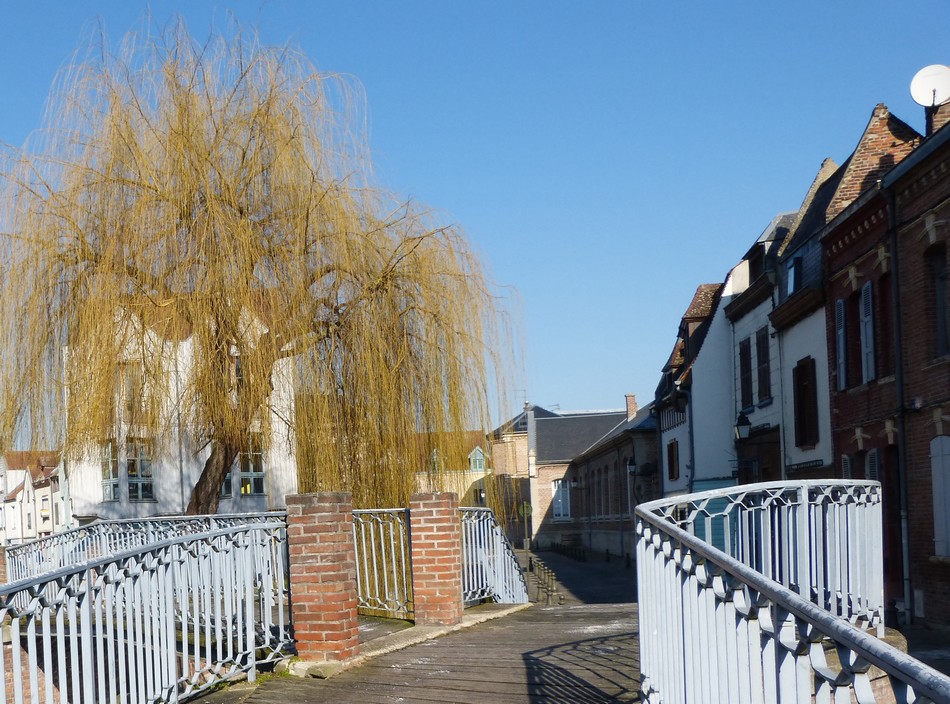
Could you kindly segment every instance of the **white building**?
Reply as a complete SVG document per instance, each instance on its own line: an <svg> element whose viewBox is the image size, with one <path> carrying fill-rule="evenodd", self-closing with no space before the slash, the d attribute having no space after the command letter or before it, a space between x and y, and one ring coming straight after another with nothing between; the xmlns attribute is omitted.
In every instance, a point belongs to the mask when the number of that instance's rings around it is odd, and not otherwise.
<svg viewBox="0 0 950 704"><path fill-rule="evenodd" d="M151 391L142 381L141 364L131 354L121 366L123 379L117 404L115 436L68 459L66 468L73 514L80 523L100 519L116 519L181 514L186 511L193 489L211 452L210 444L199 445L189 427L189 420L182 399L192 368L194 341L190 336L177 339L162 338L152 330L146 332L146 347L160 348L171 360L165 366L171 377L164 386L167 396L161 403L163 417L159 427L167 429L156 433L128 422L127 407L136 394L147 394ZM257 434L238 456L222 488L218 513L258 512L284 508L286 495L297 492L297 476L293 433L294 399L291 359L277 362L272 373L272 392L257 424ZM240 358L235 358L232 375L239 373Z"/></svg>

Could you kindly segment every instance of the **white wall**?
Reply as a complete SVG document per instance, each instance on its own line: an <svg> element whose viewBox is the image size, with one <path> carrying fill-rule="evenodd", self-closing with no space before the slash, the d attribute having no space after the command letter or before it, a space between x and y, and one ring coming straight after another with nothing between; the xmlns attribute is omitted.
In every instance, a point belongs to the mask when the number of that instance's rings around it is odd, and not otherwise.
<svg viewBox="0 0 950 704"><path fill-rule="evenodd" d="M696 448L694 483L713 480L732 479L735 455L734 434L735 415L732 411L734 405L732 389L732 364L733 356L731 326L723 311L727 302L724 298L715 313L699 355L694 364L692 386L694 437Z"/></svg>
<svg viewBox="0 0 950 704"><path fill-rule="evenodd" d="M173 351L177 364L170 364L172 379L168 386L170 393L163 410L166 415L163 425L172 429L169 433L154 439L152 462L154 501L129 501L125 462L119 462L120 499L116 501L103 501L101 450L98 446L89 448L69 463L69 490L74 515L81 518L96 517L107 519L130 518L183 513L210 451L208 446L201 447L192 438L187 427L188 417L179 417L175 398L185 384L192 366L193 348L191 341L186 339ZM219 506L220 513L255 512L284 507L286 494L297 492L297 479L294 440L289 423L294 422L292 360L283 360L275 366L271 398L270 441L264 457L265 477L265 496L243 496L238 492L231 498L222 499ZM179 439L177 429L179 421L184 431Z"/></svg>
<svg viewBox="0 0 950 704"><path fill-rule="evenodd" d="M805 462L820 461L826 465L833 463L832 450L829 384L825 312L823 307L784 331L780 337L783 383L785 392L783 400L784 462L786 466ZM809 356L815 359L819 441L813 450L803 450L795 447L794 414L794 389L792 381L793 370L798 361Z"/></svg>

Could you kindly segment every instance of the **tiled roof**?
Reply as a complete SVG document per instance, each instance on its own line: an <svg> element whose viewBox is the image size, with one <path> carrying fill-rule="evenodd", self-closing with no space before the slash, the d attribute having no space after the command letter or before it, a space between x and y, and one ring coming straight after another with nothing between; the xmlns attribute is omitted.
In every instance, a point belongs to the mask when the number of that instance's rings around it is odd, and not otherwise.
<svg viewBox="0 0 950 704"><path fill-rule="evenodd" d="M713 309L717 293L723 284L717 283L715 284L702 284L698 287L691 303L683 317L687 319L697 320L707 317Z"/></svg>
<svg viewBox="0 0 950 704"><path fill-rule="evenodd" d="M32 470L38 466L45 467L56 467L60 461L59 453L54 450L45 450L41 451L9 451L3 454L8 469L13 470Z"/></svg>

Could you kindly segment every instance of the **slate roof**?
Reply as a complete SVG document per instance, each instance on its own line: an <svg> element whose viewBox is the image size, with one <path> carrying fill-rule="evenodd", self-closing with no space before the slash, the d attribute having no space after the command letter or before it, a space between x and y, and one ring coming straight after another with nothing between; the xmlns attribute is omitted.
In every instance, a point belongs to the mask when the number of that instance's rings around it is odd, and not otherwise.
<svg viewBox="0 0 950 704"><path fill-rule="evenodd" d="M560 414L549 410L537 405L529 404L530 406L508 421L504 423L494 430L492 434L496 439L500 438L502 434L509 433L527 433L527 413L529 409L534 411L535 419L542 418L560 417Z"/></svg>
<svg viewBox="0 0 950 704"><path fill-rule="evenodd" d="M568 463L615 427L627 417L625 411L557 415L552 417L536 418L536 464L545 464Z"/></svg>
<svg viewBox="0 0 950 704"><path fill-rule="evenodd" d="M621 421L600 438L593 443L581 453L574 458L575 461L589 455L596 455L603 449L609 447L613 441L628 433L637 432L655 432L657 425L657 418L652 412L655 403L651 403L640 409L632 419L627 420L625 416Z"/></svg>

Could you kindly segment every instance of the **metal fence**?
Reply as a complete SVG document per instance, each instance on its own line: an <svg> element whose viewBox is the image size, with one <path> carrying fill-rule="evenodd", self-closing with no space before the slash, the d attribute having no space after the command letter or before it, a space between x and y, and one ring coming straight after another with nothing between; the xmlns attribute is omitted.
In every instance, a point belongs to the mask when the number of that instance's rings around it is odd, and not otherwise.
<svg viewBox="0 0 950 704"><path fill-rule="evenodd" d="M0 617L5 625L0 667L4 702L167 702L186 700L243 671L253 682L258 663L285 657L292 651L286 573L286 523L270 521L173 538L35 578L0 586Z"/></svg>
<svg viewBox="0 0 950 704"><path fill-rule="evenodd" d="M637 562L639 597L641 689L646 702L812 702L851 701L852 694L859 704L881 701L914 702L950 702L950 679L872 636L866 629L882 629L881 487L875 482L842 481L833 483L812 481L750 485L646 503L637 508ZM870 674L871 665L881 669L878 678Z"/></svg>
<svg viewBox="0 0 950 704"><path fill-rule="evenodd" d="M412 617L412 587L408 530L408 509L403 509L353 510L353 528L356 551L357 590L358 608L362 613L408 619Z"/></svg>
<svg viewBox="0 0 950 704"><path fill-rule="evenodd" d="M17 581L63 569L86 561L110 556L120 552L152 545L171 537L202 533L227 527L286 520L284 511L253 514L228 514L204 516L182 516L100 521L18 545L7 547L6 554L8 581Z"/></svg>
<svg viewBox="0 0 950 704"><path fill-rule="evenodd" d="M463 598L466 606L489 599L506 604L524 603L528 602L528 592L523 572L512 547L498 523L494 513L488 508L460 508L462 529L462 568Z"/></svg>

